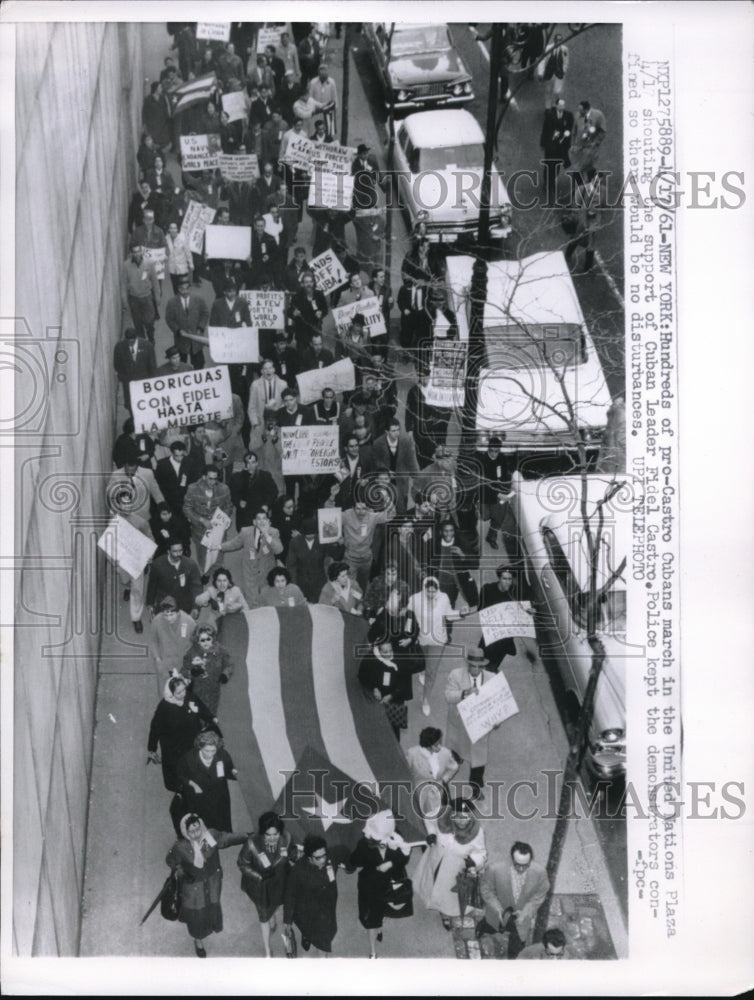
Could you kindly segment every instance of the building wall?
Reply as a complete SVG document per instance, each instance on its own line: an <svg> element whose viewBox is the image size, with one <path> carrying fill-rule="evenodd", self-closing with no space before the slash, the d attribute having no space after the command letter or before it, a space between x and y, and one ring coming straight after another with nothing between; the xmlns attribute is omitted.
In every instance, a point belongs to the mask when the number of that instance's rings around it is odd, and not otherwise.
<svg viewBox="0 0 754 1000"><path fill-rule="evenodd" d="M93 544L105 521L105 485L114 431L115 393L112 352L121 330L119 267L126 246L125 209L135 185L135 156L143 93L141 25L110 23L16 25L16 314L14 335L17 364L15 417L17 604L15 611L13 929L14 951L20 955L76 955L79 938L99 644L102 625L102 560Z"/></svg>

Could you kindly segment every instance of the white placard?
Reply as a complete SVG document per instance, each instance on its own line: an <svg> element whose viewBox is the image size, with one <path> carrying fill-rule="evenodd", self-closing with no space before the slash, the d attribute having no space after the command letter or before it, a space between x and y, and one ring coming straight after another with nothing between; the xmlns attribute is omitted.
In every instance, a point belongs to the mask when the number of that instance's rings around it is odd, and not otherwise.
<svg viewBox="0 0 754 1000"><path fill-rule="evenodd" d="M289 165L293 168L309 173L311 167L315 144L303 133L299 134L294 133L288 137L285 153L281 160Z"/></svg>
<svg viewBox="0 0 754 1000"><path fill-rule="evenodd" d="M348 282L348 273L332 249L328 249L310 261L310 269L314 275L317 288L326 294Z"/></svg>
<svg viewBox="0 0 754 1000"><path fill-rule="evenodd" d="M196 371L176 373L130 382L131 400L136 432L151 434L163 429L181 427L200 421L206 422L230 419L233 415L232 394L227 366L217 366Z"/></svg>
<svg viewBox="0 0 754 1000"><path fill-rule="evenodd" d="M214 220L216 209L191 199L187 206L181 227L181 231L186 238L187 245L190 251L198 254L202 252L203 248L205 228Z"/></svg>
<svg viewBox="0 0 754 1000"><path fill-rule="evenodd" d="M243 90L223 94L221 99L223 109L228 116L230 123L239 120L244 120L247 116L247 96Z"/></svg>
<svg viewBox="0 0 754 1000"><path fill-rule="evenodd" d="M205 560L204 573L206 574L218 558L219 548L226 532L231 523L231 518L218 507L214 512L210 520L211 527L206 530L201 543L208 550Z"/></svg>
<svg viewBox="0 0 754 1000"><path fill-rule="evenodd" d="M134 580L142 574L147 563L152 557L157 547L156 543L145 535L120 515L114 515L97 543L99 548L124 572Z"/></svg>
<svg viewBox="0 0 754 1000"><path fill-rule="evenodd" d="M218 134L211 133L203 135L184 135L180 136L181 160L181 166L184 171L198 171L217 168L218 157L221 152L221 140Z"/></svg>
<svg viewBox="0 0 754 1000"><path fill-rule="evenodd" d="M359 314L364 317L367 331L370 337L387 333L384 317L379 300L376 296L370 296L353 303L333 308L332 313L338 335L342 337L347 336L353 316Z"/></svg>
<svg viewBox="0 0 754 1000"><path fill-rule="evenodd" d="M337 472L340 466L339 441L339 427L331 425L317 425L313 426L287 427L280 428L282 456L282 475L305 475Z"/></svg>
<svg viewBox="0 0 754 1000"><path fill-rule="evenodd" d="M318 539L321 544L328 544L340 541L342 540L342 509L337 507L323 508L317 511L318 527Z"/></svg>
<svg viewBox="0 0 754 1000"><path fill-rule="evenodd" d="M258 158L256 154L219 154L218 159L218 167L224 179L231 182L251 183L260 177Z"/></svg>
<svg viewBox="0 0 754 1000"><path fill-rule="evenodd" d="M221 259L247 260L251 252L251 227L227 225L207 225L205 232L205 251L208 258Z"/></svg>
<svg viewBox="0 0 754 1000"><path fill-rule="evenodd" d="M350 212L352 205L354 180L352 176L324 171L317 167L311 175L308 194L308 204L313 207L328 208L343 212Z"/></svg>
<svg viewBox="0 0 754 1000"><path fill-rule="evenodd" d="M484 641L486 647L501 639L515 637L536 638L530 602L526 601L510 601L496 604L479 611L478 615Z"/></svg>
<svg viewBox="0 0 754 1000"><path fill-rule="evenodd" d="M200 40L223 42L228 42L230 38L231 22L219 22L215 23L199 22L196 28L196 38Z"/></svg>
<svg viewBox="0 0 754 1000"><path fill-rule="evenodd" d="M256 51L263 54L267 45L274 45L277 50L280 46L281 33L286 29L282 26L272 26L270 27L260 27L258 31Z"/></svg>
<svg viewBox="0 0 754 1000"><path fill-rule="evenodd" d="M466 342L440 342L433 342L430 369L430 376L427 384L424 388L424 395L427 402L432 405L444 408L462 407L465 399L465 387L467 346Z"/></svg>
<svg viewBox="0 0 754 1000"><path fill-rule="evenodd" d="M210 326L208 330L209 348L212 360L217 364L248 363L256 363L260 361L258 337L258 329L254 327L247 327L231 328Z"/></svg>
<svg viewBox="0 0 754 1000"><path fill-rule="evenodd" d="M478 688L479 694L469 696L457 704L458 711L471 741L475 742L487 735L497 724L520 712L506 678L502 672L498 672L491 681L486 682L482 687Z"/></svg>
<svg viewBox="0 0 754 1000"><path fill-rule="evenodd" d="M248 290L239 293L248 303L252 326L262 329L285 330L285 291L270 291Z"/></svg>
<svg viewBox="0 0 754 1000"><path fill-rule="evenodd" d="M166 248L148 248L144 247L143 252L144 258L154 263L156 276L160 280L164 280L165 276L165 271L167 251Z"/></svg>
<svg viewBox="0 0 754 1000"><path fill-rule="evenodd" d="M323 143L313 142L310 156L312 164L329 173L341 175L351 175L352 165L357 152L356 147L344 146L334 143Z"/></svg>
<svg viewBox="0 0 754 1000"><path fill-rule="evenodd" d="M325 388L332 388L335 393L349 391L355 388L355 371L353 363L350 358L345 358L326 367L299 373L297 377L297 383L299 391L301 404L306 405L319 400Z"/></svg>

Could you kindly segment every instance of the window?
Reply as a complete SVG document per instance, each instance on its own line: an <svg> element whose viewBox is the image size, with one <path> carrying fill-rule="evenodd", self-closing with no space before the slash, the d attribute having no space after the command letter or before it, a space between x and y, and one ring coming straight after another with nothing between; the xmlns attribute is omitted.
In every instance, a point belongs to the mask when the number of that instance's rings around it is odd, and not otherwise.
<svg viewBox="0 0 754 1000"><path fill-rule="evenodd" d="M463 145L447 146L436 148L426 148L421 150L419 169L424 170L443 170L451 166L481 170L484 162L484 149L482 143L472 143Z"/></svg>
<svg viewBox="0 0 754 1000"><path fill-rule="evenodd" d="M421 53L446 49L450 47L450 41L446 25L439 24L403 30L395 29L391 41L391 58L399 57L414 53Z"/></svg>
<svg viewBox="0 0 754 1000"><path fill-rule="evenodd" d="M554 532L547 526L541 528L543 538L548 554L550 565L562 589L568 603L574 622L581 628L586 628L587 604L587 595L580 590L570 565Z"/></svg>

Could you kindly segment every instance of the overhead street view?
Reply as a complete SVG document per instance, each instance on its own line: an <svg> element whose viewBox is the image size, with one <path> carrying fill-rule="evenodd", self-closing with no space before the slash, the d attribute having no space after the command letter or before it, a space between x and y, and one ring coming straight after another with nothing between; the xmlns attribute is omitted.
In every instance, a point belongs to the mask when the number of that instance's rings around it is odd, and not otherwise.
<svg viewBox="0 0 754 1000"><path fill-rule="evenodd" d="M105 22L19 23L16 35L16 314L16 435L13 888L14 956L187 958L286 958L606 961L628 958L627 754L631 739L625 681L637 654L626 638L633 493L625 456L622 29L620 24L497 23ZM34 251L20 267L24 239Z"/></svg>

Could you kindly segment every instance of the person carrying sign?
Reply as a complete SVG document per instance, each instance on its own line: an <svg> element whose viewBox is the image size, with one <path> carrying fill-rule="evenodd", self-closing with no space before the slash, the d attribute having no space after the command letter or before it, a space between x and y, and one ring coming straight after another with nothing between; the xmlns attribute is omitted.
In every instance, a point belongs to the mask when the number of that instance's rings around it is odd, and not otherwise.
<svg viewBox="0 0 754 1000"><path fill-rule="evenodd" d="M471 797L475 800L483 800L482 786L484 782L484 773L488 758L489 733L475 742L471 742L457 707L462 700L478 696L483 686L494 678L494 674L483 669L489 663L482 650L473 647L466 650L466 666L453 669L449 674L445 690L445 699L449 707L446 730L448 747L462 761L468 758L470 766L469 780L472 787Z"/></svg>

